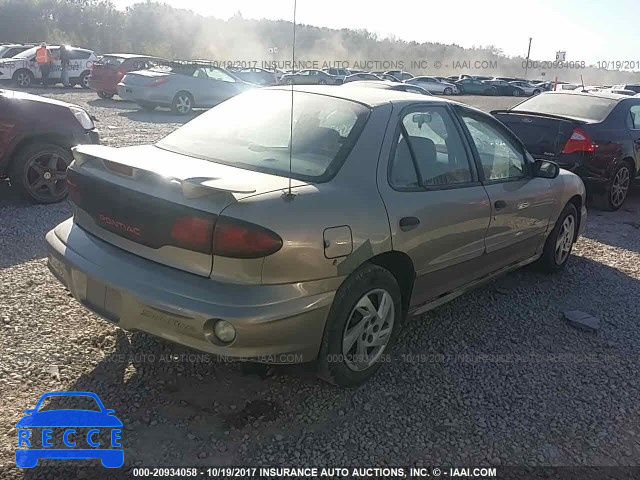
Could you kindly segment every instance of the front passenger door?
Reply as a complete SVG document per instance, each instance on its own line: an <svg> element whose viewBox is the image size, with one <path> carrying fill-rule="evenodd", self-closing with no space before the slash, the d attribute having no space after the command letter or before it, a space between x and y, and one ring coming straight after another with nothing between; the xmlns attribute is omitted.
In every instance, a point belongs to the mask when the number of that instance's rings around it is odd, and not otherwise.
<svg viewBox="0 0 640 480"><path fill-rule="evenodd" d="M491 220L486 239L486 247L489 260L495 263L496 269L530 257L540 252L543 247L555 202L552 187L552 180L531 176L531 164L522 145L507 128L488 115L476 112L460 106L455 106L475 147L475 155L483 184L489 196L491 204Z"/></svg>

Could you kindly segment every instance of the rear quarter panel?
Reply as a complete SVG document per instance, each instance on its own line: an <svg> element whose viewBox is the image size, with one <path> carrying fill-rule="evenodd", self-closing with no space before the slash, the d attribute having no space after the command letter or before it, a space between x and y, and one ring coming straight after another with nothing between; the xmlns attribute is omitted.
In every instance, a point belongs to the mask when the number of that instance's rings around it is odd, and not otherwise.
<svg viewBox="0 0 640 480"><path fill-rule="evenodd" d="M300 282L346 276L375 255L391 250L391 238L387 214L376 184L376 171L382 143L391 110L391 104L374 108L357 144L334 179L329 182L293 188L293 200L286 200L282 190L246 198L224 210L223 215L241 219L261 225L277 233L283 240L283 246L280 251L260 261L262 269L262 283L267 284ZM326 229L339 226L350 226L352 241L351 253L340 258L326 258L323 233ZM219 261L219 257L215 257L213 270L217 274L233 271L241 261L248 269L255 268L254 260Z"/></svg>

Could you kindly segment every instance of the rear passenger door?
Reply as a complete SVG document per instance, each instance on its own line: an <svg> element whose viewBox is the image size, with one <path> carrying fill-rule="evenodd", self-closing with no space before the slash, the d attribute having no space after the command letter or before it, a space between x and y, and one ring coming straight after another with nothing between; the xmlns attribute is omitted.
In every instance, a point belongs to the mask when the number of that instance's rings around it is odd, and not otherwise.
<svg viewBox="0 0 640 480"><path fill-rule="evenodd" d="M520 141L505 127L489 115L477 112L461 106L455 106L463 122L468 137L472 143L481 180L489 196L491 204L491 221L486 237L487 260L497 269L528 258L540 252L543 247L555 203L552 186L552 180L531 176L531 169L533 160L526 152Z"/></svg>
<svg viewBox="0 0 640 480"><path fill-rule="evenodd" d="M636 101L634 100L629 109L626 125L633 142L634 158L636 169L636 174L640 176L640 101Z"/></svg>
<svg viewBox="0 0 640 480"><path fill-rule="evenodd" d="M489 223L490 209L488 196L480 182L472 158L472 154L461 134L460 126L455 120L449 107L442 105L421 104L395 113L392 118L393 123L385 138L383 153L385 157L378 169L378 185L388 213L394 250L406 252L413 261L416 277L411 305L418 306L449 292L483 275L479 268L485 248L484 239Z"/></svg>

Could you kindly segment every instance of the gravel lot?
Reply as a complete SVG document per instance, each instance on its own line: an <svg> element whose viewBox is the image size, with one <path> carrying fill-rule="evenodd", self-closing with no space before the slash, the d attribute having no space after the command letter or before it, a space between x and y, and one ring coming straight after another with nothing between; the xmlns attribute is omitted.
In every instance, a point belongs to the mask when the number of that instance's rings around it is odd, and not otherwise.
<svg viewBox="0 0 640 480"><path fill-rule="evenodd" d="M17 437L15 424L24 409L32 407L42 393L54 390L92 390L124 421L123 442L127 465L219 465L223 464L352 465L640 465L640 312L640 194L636 191L622 210L612 213L591 209L586 236L579 241L566 271L550 278L528 267L408 323L392 360L371 382L355 390L339 390L320 381L305 366L273 368L261 375L245 372L238 365L215 363L212 358L143 334L128 334L87 312L62 287L46 269L42 235L72 213L68 204L30 207L17 199L12 189L0 185L0 420L0 465L3 478L35 478L37 471L23 473L11 468ZM129 102L101 99L82 90L49 90L46 95L81 105L98 118L104 145L121 146L154 142L186 121L167 112L141 113ZM597 334L576 330L561 319L562 310L581 309L601 319L602 328ZM487 110L506 107L518 100L510 98L458 97L462 101Z"/></svg>

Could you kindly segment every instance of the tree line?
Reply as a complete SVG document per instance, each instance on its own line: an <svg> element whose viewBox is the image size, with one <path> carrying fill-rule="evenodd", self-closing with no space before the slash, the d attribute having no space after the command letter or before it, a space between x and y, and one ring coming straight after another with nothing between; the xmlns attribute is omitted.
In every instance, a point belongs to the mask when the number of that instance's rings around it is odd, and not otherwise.
<svg viewBox="0 0 640 480"><path fill-rule="evenodd" d="M244 19L239 13L227 20L202 16L190 11L151 1L137 3L123 11L118 10L110 0L0 0L0 42L17 42L65 44L92 49L98 53L143 53L171 59L205 59L226 63L261 66L267 62L283 63L292 59L292 23L288 21L254 20ZM417 66L413 74L449 75L473 71L475 65L490 65L490 68L474 73L487 75L524 77L524 57L507 57L500 49L490 45L470 48L433 42L407 42L394 37L382 38L365 30L338 30L299 24L296 33L296 55L298 59L342 66L353 65L357 62ZM552 69L547 65L545 69L528 69L528 78L542 78L550 80L557 76L562 80L578 82L581 74L586 84L608 84L640 81L640 73L608 71L596 67Z"/></svg>

